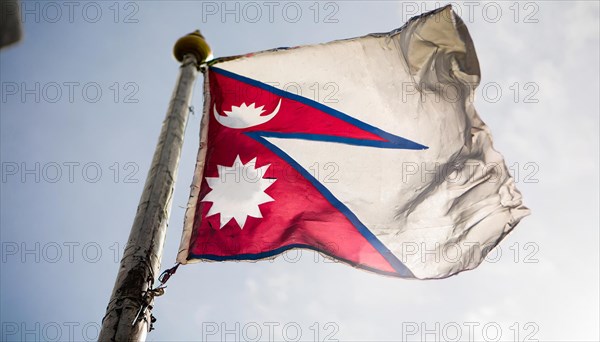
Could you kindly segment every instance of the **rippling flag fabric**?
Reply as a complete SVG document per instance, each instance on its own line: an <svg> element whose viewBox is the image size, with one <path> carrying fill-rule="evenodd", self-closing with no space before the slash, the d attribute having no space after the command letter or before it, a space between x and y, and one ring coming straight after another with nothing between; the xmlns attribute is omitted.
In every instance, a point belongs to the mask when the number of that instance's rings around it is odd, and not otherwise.
<svg viewBox="0 0 600 342"><path fill-rule="evenodd" d="M473 107L474 93L480 78L478 59L466 27L450 6L413 18L401 28L391 32L315 45L273 50L214 60L205 69L204 114L201 126L201 141L178 260L182 264L198 261L255 260L273 257L289 249L306 248L362 269L405 278L442 278L476 267L484 258L528 213L500 154L493 149L490 132Z"/></svg>

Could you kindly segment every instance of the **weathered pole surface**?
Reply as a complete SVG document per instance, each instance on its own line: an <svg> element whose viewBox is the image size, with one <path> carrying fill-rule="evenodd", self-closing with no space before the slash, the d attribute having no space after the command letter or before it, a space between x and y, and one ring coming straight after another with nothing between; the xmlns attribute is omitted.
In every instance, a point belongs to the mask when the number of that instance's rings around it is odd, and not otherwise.
<svg viewBox="0 0 600 342"><path fill-rule="evenodd" d="M144 341L151 323L151 307L154 298L148 295L154 284L155 279L160 269L163 248L171 206L178 166L184 138L185 129L189 114L192 94L200 63L204 62L211 51L200 33L196 31L178 40L174 48L174 55L182 63L177 81L162 128L131 231L120 265L115 285L102 322L102 326L99 336L99 341Z"/></svg>

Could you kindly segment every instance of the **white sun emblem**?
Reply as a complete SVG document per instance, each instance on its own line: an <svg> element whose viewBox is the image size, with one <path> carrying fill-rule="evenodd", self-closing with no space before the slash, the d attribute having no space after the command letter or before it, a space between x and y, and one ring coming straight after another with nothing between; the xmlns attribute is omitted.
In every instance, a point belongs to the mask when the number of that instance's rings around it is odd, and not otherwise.
<svg viewBox="0 0 600 342"><path fill-rule="evenodd" d="M265 111L263 106L256 107L255 102L247 106L245 102L238 106L232 106L231 111L224 111L226 116L220 114L217 110L216 104L214 105L213 110L214 116L219 123L227 127L237 129L242 129L259 125L267 122L274 118L279 111L281 104L281 99L280 99L274 111L269 114L262 115Z"/></svg>
<svg viewBox="0 0 600 342"><path fill-rule="evenodd" d="M261 204L273 201L275 200L264 192L276 179L264 179L263 177L270 164L256 168L256 157L246 164L242 163L238 154L232 166L227 166L217 165L219 177L206 177L206 181L212 190L202 199L202 202L213 202L212 206L206 216L208 217L213 215L220 214L220 230L233 218L237 223L242 230L248 217L263 218L262 214L259 208Z"/></svg>

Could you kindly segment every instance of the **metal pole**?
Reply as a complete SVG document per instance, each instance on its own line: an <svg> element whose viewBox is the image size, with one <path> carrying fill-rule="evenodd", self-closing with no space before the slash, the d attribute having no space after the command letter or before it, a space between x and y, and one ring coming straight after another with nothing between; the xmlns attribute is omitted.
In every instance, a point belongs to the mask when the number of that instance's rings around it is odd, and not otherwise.
<svg viewBox="0 0 600 342"><path fill-rule="evenodd" d="M153 297L148 295L159 272L168 220L172 202L172 198L189 110L189 106L200 63L204 62L211 51L198 30L178 40L174 48L175 57L182 62L179 75L160 134L159 139L130 234L120 265L115 285L102 322L102 326L99 336L99 341L144 341L152 320L151 312Z"/></svg>

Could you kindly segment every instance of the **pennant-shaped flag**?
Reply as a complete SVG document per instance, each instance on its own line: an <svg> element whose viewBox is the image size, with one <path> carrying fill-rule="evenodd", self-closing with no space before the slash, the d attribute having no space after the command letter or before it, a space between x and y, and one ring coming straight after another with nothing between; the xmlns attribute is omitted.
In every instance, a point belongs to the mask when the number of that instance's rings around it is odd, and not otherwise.
<svg viewBox="0 0 600 342"><path fill-rule="evenodd" d="M392 32L310 46L273 50L236 57L213 60L205 70L205 101L199 152L178 260L182 264L195 261L254 260L269 258L292 248L307 248L363 269L406 278L442 278L477 266L491 249L528 213L500 154L493 149L489 130L478 116L473 106L473 94L480 78L478 62L471 39L464 24L449 6L412 19L401 28Z"/></svg>

